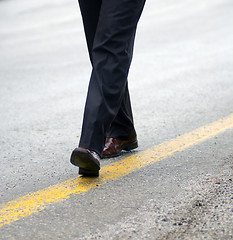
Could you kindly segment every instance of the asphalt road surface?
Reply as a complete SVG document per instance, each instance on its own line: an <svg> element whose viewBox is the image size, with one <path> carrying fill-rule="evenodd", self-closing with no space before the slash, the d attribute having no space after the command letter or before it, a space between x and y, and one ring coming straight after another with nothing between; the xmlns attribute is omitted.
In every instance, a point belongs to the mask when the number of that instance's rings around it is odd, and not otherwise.
<svg viewBox="0 0 233 240"><path fill-rule="evenodd" d="M29 194L77 177L78 169L69 163L70 153L77 144L79 139L84 105L91 67L89 62L83 30L81 16L76 1L66 0L35 1L27 0L0 0L0 208L0 225L11 213L4 214L1 209L15 201L18 205L20 197L26 196L33 203ZM14 214L21 216L17 206L10 221L0 227L0 239L177 239L233 239L233 131L230 125L225 131L214 135L206 140L122 176L115 177L80 194L71 194L68 198L55 201L40 208L40 202L37 210L27 216L14 218ZM140 147L135 151L110 160L102 160L101 167L117 163L146 150L225 117L230 116L233 112L233 0L152 0L147 2L138 29L134 56L129 77L129 83L136 126ZM26 213L28 205L24 205Z"/></svg>

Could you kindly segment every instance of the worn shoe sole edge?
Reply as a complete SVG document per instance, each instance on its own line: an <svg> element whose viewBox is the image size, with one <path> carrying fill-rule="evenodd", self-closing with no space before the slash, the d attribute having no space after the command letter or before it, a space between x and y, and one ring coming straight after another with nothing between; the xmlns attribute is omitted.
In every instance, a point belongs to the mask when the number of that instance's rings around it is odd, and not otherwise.
<svg viewBox="0 0 233 240"><path fill-rule="evenodd" d="M71 157L70 162L74 165L78 167L79 167L79 174L87 176L99 176L100 165L99 161L94 158L90 153L84 150L80 149L74 149L71 155Z"/></svg>
<svg viewBox="0 0 233 240"><path fill-rule="evenodd" d="M135 141L134 142L123 145L121 149L118 153L111 155L106 156L102 156L103 159L107 158L111 158L115 157L120 156L123 150L128 151L130 151L137 148L138 146L138 142L137 140Z"/></svg>

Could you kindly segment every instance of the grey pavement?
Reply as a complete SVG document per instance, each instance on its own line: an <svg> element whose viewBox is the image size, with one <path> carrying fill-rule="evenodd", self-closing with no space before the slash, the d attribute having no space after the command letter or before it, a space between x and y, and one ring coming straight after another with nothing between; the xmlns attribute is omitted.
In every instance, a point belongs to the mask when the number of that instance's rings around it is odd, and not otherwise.
<svg viewBox="0 0 233 240"><path fill-rule="evenodd" d="M80 13L76 1L62 0L39 1L21 0L0 0L0 177L0 204L77 176L77 169L69 163L70 153L77 144L79 139L84 105L91 67L88 58ZM0 239L233 239L233 173L233 133L232 129L205 142L119 179L106 184L81 195L75 195L65 201L50 205L45 210L0 228ZM129 83L137 132L140 146L136 151L141 151L233 113L233 0L152 0L147 2L138 29L134 57L129 77ZM131 153L115 159L101 161L102 166L123 158Z"/></svg>

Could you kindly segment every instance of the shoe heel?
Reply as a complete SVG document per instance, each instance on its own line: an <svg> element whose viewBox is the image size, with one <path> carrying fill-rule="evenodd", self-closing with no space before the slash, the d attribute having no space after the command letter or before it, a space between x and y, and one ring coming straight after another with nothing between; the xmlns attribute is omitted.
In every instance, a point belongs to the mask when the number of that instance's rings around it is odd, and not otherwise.
<svg viewBox="0 0 233 240"><path fill-rule="evenodd" d="M89 170L81 168L79 168L79 174L84 176L97 177L99 176L99 170L93 171L94 170Z"/></svg>
<svg viewBox="0 0 233 240"><path fill-rule="evenodd" d="M138 141L135 141L131 143L126 146L123 150L128 151L135 149L138 147Z"/></svg>

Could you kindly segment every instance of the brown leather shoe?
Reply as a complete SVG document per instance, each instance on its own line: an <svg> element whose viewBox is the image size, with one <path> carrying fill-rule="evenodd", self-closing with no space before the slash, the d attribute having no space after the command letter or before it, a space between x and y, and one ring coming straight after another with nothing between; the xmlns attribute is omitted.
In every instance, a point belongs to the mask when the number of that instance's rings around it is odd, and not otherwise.
<svg viewBox="0 0 233 240"><path fill-rule="evenodd" d="M113 138L106 138L106 140L103 152L102 153L102 157L105 158L109 158L118 156L121 154L122 150L129 151L134 149L138 147L138 142L136 137L126 140L124 140Z"/></svg>
<svg viewBox="0 0 233 240"><path fill-rule="evenodd" d="M99 155L95 152L91 150L84 148L82 148L78 147L73 150L70 160L72 164L79 167L79 174L83 175L84 176L99 176L100 164L99 159L100 161L100 159Z"/></svg>

